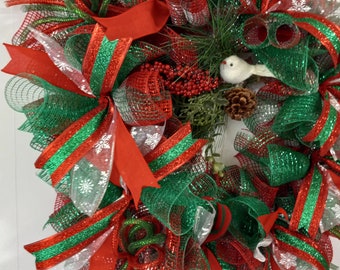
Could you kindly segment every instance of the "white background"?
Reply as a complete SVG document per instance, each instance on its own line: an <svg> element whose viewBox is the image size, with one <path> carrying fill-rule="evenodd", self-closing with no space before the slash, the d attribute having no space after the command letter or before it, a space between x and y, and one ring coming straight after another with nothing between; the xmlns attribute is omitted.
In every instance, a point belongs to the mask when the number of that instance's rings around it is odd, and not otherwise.
<svg viewBox="0 0 340 270"><path fill-rule="evenodd" d="M36 241L53 234L51 229L43 230L43 226L52 212L55 194L52 188L40 180L36 175L36 171L33 164L39 153L29 147L31 135L16 130L23 123L24 119L22 115L11 110L6 104L3 92L4 86L10 76L2 73L0 75L0 122L1 126L0 137L0 270L34 270L34 257L23 249L23 245ZM1 42L10 43L11 38L22 22L23 15L17 7L5 8L2 0L0 6ZM235 123L230 121L228 129L228 141L232 142L235 132L240 127ZM9 58L4 47L0 46L0 63L1 69L8 62ZM334 246L334 263L340 265L340 242L337 241Z"/></svg>

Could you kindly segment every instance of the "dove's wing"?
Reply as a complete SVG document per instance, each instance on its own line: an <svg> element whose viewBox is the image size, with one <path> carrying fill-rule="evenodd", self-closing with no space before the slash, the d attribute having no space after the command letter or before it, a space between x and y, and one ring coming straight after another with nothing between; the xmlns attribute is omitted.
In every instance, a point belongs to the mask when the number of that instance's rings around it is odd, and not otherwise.
<svg viewBox="0 0 340 270"><path fill-rule="evenodd" d="M265 65L259 64L258 64L254 65L254 67L253 74L256 75L266 77L271 77L275 78L275 76Z"/></svg>

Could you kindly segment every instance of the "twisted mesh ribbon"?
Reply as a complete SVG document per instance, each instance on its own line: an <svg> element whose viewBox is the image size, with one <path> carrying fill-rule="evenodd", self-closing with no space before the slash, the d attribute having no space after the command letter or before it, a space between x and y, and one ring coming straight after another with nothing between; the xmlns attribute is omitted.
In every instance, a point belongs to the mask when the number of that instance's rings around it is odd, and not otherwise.
<svg viewBox="0 0 340 270"><path fill-rule="evenodd" d="M330 105L328 95L322 100L319 93L309 95L305 95L300 97L289 97L284 103L273 124L273 130L283 137L295 135L298 140L305 143L311 147L315 147L320 148L320 152L321 156L326 155L339 135L339 114L334 107Z"/></svg>
<svg viewBox="0 0 340 270"><path fill-rule="evenodd" d="M176 235L181 235L185 234L191 230L194 224L196 211L197 207L200 206L208 210L212 207L204 200L194 195L190 190L190 185L197 175L184 172L176 172L168 176L160 181L161 189L144 188L141 198L142 202L147 206L151 214L159 220ZM213 184L213 180L212 178L210 183Z"/></svg>
<svg viewBox="0 0 340 270"><path fill-rule="evenodd" d="M146 72L140 71L132 74L122 83L118 89L113 92L112 96L124 122L130 125L150 125L165 122L172 114L172 105L170 93L164 89L158 72Z"/></svg>
<svg viewBox="0 0 340 270"><path fill-rule="evenodd" d="M246 137L239 134L235 140L235 148L243 155L247 158L242 157L239 155L242 165L247 167L250 172L256 175L261 179L266 179L270 186L279 186L285 183L303 178L306 174L309 168L310 161L308 157L301 153L281 145L281 140L274 134L268 131L252 138Z"/></svg>

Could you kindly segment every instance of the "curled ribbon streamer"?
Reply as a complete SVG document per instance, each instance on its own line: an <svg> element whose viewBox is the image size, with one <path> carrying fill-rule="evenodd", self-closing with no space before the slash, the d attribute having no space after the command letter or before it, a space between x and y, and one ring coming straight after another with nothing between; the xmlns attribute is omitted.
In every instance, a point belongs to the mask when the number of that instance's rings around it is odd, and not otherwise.
<svg viewBox="0 0 340 270"><path fill-rule="evenodd" d="M150 269L161 265L164 260L164 252L162 246L164 243L166 236L155 228L145 217L140 219L128 219L123 222L118 234L114 232L112 239L113 251L113 256L117 261L121 259L125 261L125 266L128 269ZM153 251L152 255L149 253ZM123 250L120 252L117 250Z"/></svg>
<svg viewBox="0 0 340 270"><path fill-rule="evenodd" d="M128 195L113 203L103 209L98 211L91 217L85 219L63 231L55 235L34 243L25 246L25 249L36 256L36 265L37 269L47 269L56 265L79 252L108 230L111 224L115 223L123 214L131 199Z"/></svg>

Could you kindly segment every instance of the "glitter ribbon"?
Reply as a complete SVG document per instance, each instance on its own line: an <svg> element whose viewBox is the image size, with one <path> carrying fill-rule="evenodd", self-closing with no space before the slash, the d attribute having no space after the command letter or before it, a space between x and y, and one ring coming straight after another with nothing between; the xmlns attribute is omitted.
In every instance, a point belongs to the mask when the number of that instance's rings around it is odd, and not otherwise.
<svg viewBox="0 0 340 270"><path fill-rule="evenodd" d="M315 238L318 232L320 221L323 215L324 210L328 192L328 185L325 178L322 174L317 166L312 166L311 170L303 180L298 194L292 216L290 222L290 229L294 231L298 231L304 229L308 234L311 238Z"/></svg>
<svg viewBox="0 0 340 270"><path fill-rule="evenodd" d="M136 219L132 218L124 221L120 228L119 233L113 233L112 237L113 253L113 258L117 261L121 259L124 266L128 269L150 269L153 267L159 267L164 260L164 252L162 247L166 238L165 234L161 233L161 225L157 230L156 221L155 223L145 218ZM95 269L95 264L90 266ZM149 253L152 252L152 255Z"/></svg>
<svg viewBox="0 0 340 270"><path fill-rule="evenodd" d="M145 156L145 160L148 162L149 166L155 177L158 180L163 178L170 173L174 171L187 162L206 144L206 140L200 139L193 139L189 122L182 127L173 135L164 142L160 144L157 148Z"/></svg>
<svg viewBox="0 0 340 270"><path fill-rule="evenodd" d="M323 248L322 243L313 240L307 237L296 232L289 231L288 229L278 226L274 230L275 241L275 245L277 245L281 251L288 252L313 266L317 269L329 269L330 263L326 252Z"/></svg>
<svg viewBox="0 0 340 270"><path fill-rule="evenodd" d="M104 208L98 211L91 217L86 218L78 223L55 235L31 244L25 246L25 249L31 253L36 257L36 265L37 269L47 269L60 263L79 252L104 233L114 224L120 219L131 199L128 195L124 197Z"/></svg>
<svg viewBox="0 0 340 270"><path fill-rule="evenodd" d="M305 30L318 39L326 48L330 54L335 67L338 63L338 58L340 50L340 30L338 26L334 23L328 20L324 17L320 15L302 12L291 11L287 12L294 18L296 25Z"/></svg>

